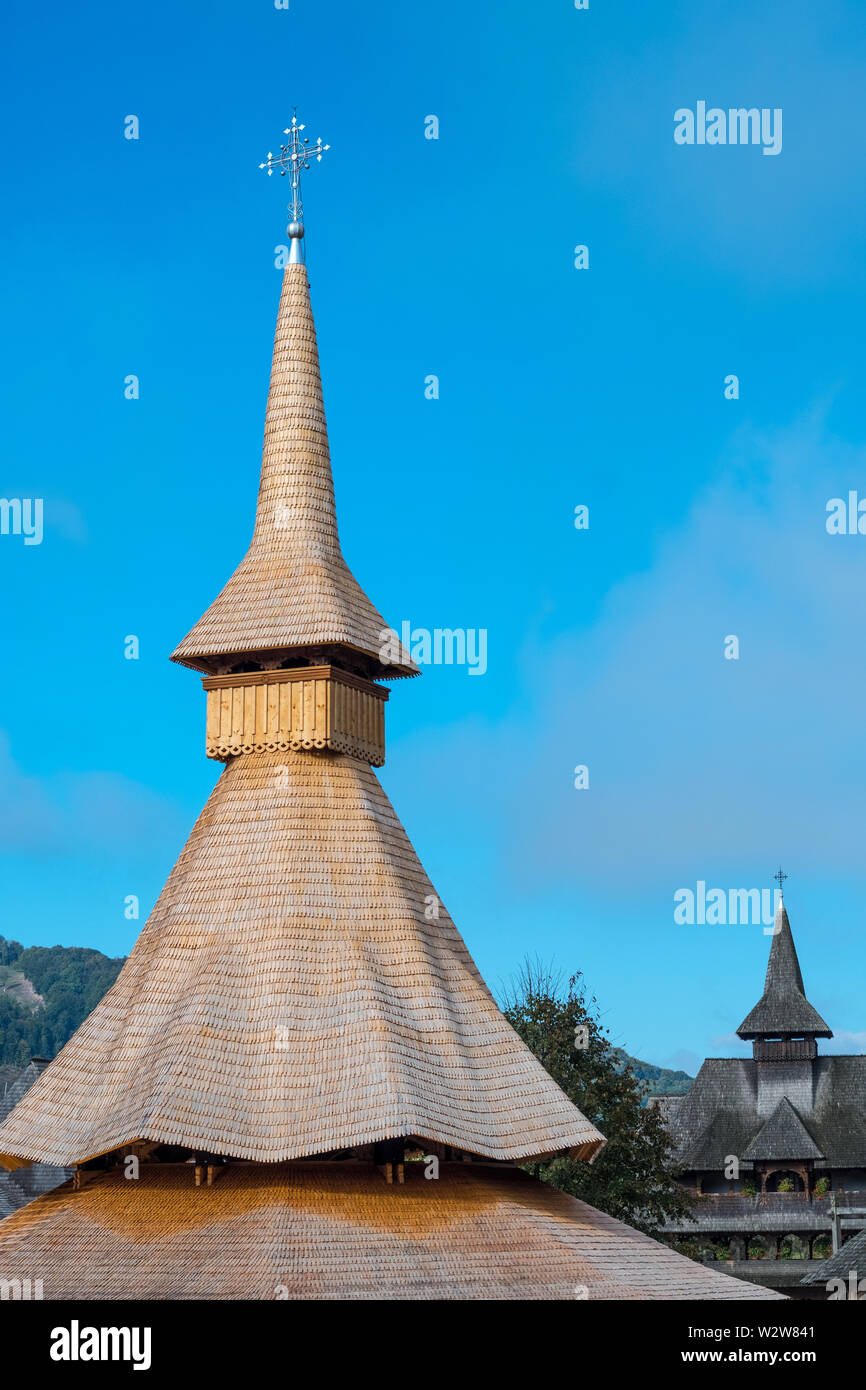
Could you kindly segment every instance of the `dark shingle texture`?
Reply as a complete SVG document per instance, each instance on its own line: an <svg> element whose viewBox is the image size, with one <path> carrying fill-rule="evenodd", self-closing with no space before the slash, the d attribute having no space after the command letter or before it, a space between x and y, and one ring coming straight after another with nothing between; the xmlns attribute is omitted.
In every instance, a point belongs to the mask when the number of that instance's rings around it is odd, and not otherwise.
<svg viewBox="0 0 866 1390"><path fill-rule="evenodd" d="M705 1060L690 1092L666 1112L666 1122L673 1137L676 1160L686 1170L708 1171L724 1169L727 1156L734 1155L749 1163L748 1150L768 1121L757 1109L758 1067L772 1068L775 1063L758 1063L750 1059L716 1058ZM795 1128L775 1126L768 1132L775 1135L774 1147L779 1151L790 1145L791 1151L765 1155L775 1159L814 1157L819 1167L857 1168L866 1166L866 1055L818 1057L811 1065L813 1108L796 1112L822 1158L796 1151L802 1147L802 1136L795 1140Z"/></svg>
<svg viewBox="0 0 866 1390"><path fill-rule="evenodd" d="M751 1141L742 1156L747 1161L820 1159L824 1156L806 1128L796 1110L787 1098L783 1097L774 1111Z"/></svg>
<svg viewBox="0 0 866 1390"><path fill-rule="evenodd" d="M802 976L786 909L780 901L776 916L776 932L773 938L762 997L737 1030L739 1036L745 1039L767 1036L791 1036L812 1035L829 1038L833 1035L828 1026L806 998Z"/></svg>
<svg viewBox="0 0 866 1390"><path fill-rule="evenodd" d="M866 1229L846 1241L838 1252L822 1263L820 1269L810 1272L801 1281L803 1285L821 1285L832 1279L842 1279L848 1285L853 1270L857 1283L866 1279Z"/></svg>

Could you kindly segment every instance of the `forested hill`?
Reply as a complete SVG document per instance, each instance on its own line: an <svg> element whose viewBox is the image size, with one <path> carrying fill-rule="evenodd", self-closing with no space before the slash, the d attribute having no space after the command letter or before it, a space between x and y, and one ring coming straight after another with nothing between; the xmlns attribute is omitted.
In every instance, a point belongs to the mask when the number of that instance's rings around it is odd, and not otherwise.
<svg viewBox="0 0 866 1390"><path fill-rule="evenodd" d="M122 958L110 959L97 950L75 947L25 947L0 936L0 1068L18 1070L33 1056L53 1058L114 982L124 962Z"/></svg>
<svg viewBox="0 0 866 1390"><path fill-rule="evenodd" d="M642 1081L647 1095L682 1095L688 1093L695 1079L683 1071L663 1068L639 1060L630 1056L622 1049L614 1049L614 1054L622 1068L629 1067L637 1078Z"/></svg>

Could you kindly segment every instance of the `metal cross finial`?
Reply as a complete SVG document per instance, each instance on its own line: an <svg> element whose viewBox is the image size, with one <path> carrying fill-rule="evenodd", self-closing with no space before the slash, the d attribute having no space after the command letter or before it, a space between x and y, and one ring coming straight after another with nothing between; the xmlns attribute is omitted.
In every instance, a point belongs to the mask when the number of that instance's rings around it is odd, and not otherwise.
<svg viewBox="0 0 866 1390"><path fill-rule="evenodd" d="M283 132L288 138L288 143L281 145L279 154L268 153L267 160L259 165L259 169L267 169L269 176L277 169L282 176L289 174L292 192L290 207L291 221L288 230L290 238L300 239L304 236L302 203L300 190L301 170L309 170L311 158L321 163L322 154L331 148L329 144L323 144L321 138L312 146L308 138L302 138L301 132L307 127L297 122L296 110L290 127Z"/></svg>
<svg viewBox="0 0 866 1390"><path fill-rule="evenodd" d="M789 875L783 872L780 867L777 872L773 877L778 881L780 896L782 893L782 885Z"/></svg>

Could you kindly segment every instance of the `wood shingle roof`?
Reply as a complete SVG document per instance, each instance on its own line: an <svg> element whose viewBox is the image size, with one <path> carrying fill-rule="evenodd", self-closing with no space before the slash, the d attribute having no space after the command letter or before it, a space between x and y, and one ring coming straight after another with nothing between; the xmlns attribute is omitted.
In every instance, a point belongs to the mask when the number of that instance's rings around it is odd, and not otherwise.
<svg viewBox="0 0 866 1390"><path fill-rule="evenodd" d="M813 1139L796 1110L787 1097L782 1097L776 1108L754 1136L741 1156L747 1161L820 1159L825 1156Z"/></svg>
<svg viewBox="0 0 866 1390"><path fill-rule="evenodd" d="M394 639L388 648L388 661L380 660L388 626L348 569L340 546L316 337L305 265L291 264L285 267L275 340L255 529L248 553L216 599L175 650L172 660L205 671L215 670L214 659L287 650L343 646L365 655L381 678L417 675L418 667ZM392 661L395 648L403 654Z"/></svg>
<svg viewBox="0 0 866 1390"><path fill-rule="evenodd" d="M190 1168L183 1165L145 1165L138 1181L126 1181L119 1170L97 1177L77 1194L64 1187L8 1218L2 1228L3 1276L9 1279L44 1270L44 1299L135 1299L520 1300L733 1300L774 1299L780 1295L695 1263L607 1215L517 1169L463 1163L442 1165L438 1179L426 1180L422 1163L407 1163L405 1185L386 1185L377 1170L364 1164L310 1163L286 1165L230 1165L212 1188L193 1188Z"/></svg>
<svg viewBox="0 0 866 1390"><path fill-rule="evenodd" d="M141 1138L243 1158L272 1162L414 1134L500 1160L517 1160L564 1150L589 1159L601 1146L603 1137L562 1092L501 1014L371 768L345 755L324 757L290 752L243 755L227 764L117 982L0 1127L0 1153L7 1164L23 1159L70 1165Z"/></svg>
<svg viewBox="0 0 866 1390"><path fill-rule="evenodd" d="M709 1058L702 1064L692 1089L667 1111L666 1119L674 1141L676 1161L687 1171L724 1170L727 1157L734 1153L750 1164L749 1149L770 1118L758 1110L758 1067L765 1065L751 1059ZM822 1158L815 1158L817 1168L857 1168L866 1166L866 1056L818 1056L811 1065L812 1110L796 1111ZM775 1149L790 1148L792 1152L772 1154L773 1158L803 1158L809 1156L793 1151L803 1147L802 1137L794 1134L793 1127L772 1127ZM781 1142L786 1134L791 1143Z"/></svg>
<svg viewBox="0 0 866 1390"><path fill-rule="evenodd" d="M832 1031L806 998L802 976L786 909L780 898L776 914L775 928L766 975L763 995L738 1028L737 1033L742 1038L809 1036L831 1038Z"/></svg>
<svg viewBox="0 0 866 1390"><path fill-rule="evenodd" d="M843 1280L847 1286L859 1285L860 1281L866 1281L866 1229L845 1241L837 1252L822 1263L820 1268L809 1272L800 1282L805 1286L825 1285L831 1280ZM861 1300L866 1294L866 1287L860 1295Z"/></svg>
<svg viewBox="0 0 866 1390"><path fill-rule="evenodd" d="M814 1038L833 1034L805 997L802 977L786 909L780 900L762 999L737 1031L741 1037L760 1040L806 1038L812 1051L786 1058L784 1052L769 1058L759 1054L751 1059L709 1058L703 1064L689 1093L679 1098L652 1098L662 1109L673 1140L675 1159L685 1171L724 1171L729 1156L736 1155L747 1165L767 1161L812 1160L817 1168L866 1168L866 1055L816 1056Z"/></svg>

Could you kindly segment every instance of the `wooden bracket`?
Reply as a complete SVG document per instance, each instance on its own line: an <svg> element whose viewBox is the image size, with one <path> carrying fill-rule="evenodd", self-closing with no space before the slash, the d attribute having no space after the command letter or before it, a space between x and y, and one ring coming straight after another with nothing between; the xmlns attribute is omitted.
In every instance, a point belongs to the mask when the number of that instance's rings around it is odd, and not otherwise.
<svg viewBox="0 0 866 1390"><path fill-rule="evenodd" d="M89 1169L77 1166L74 1170L72 1184L74 1191L80 1191L83 1187L97 1176L101 1170L97 1169Z"/></svg>

